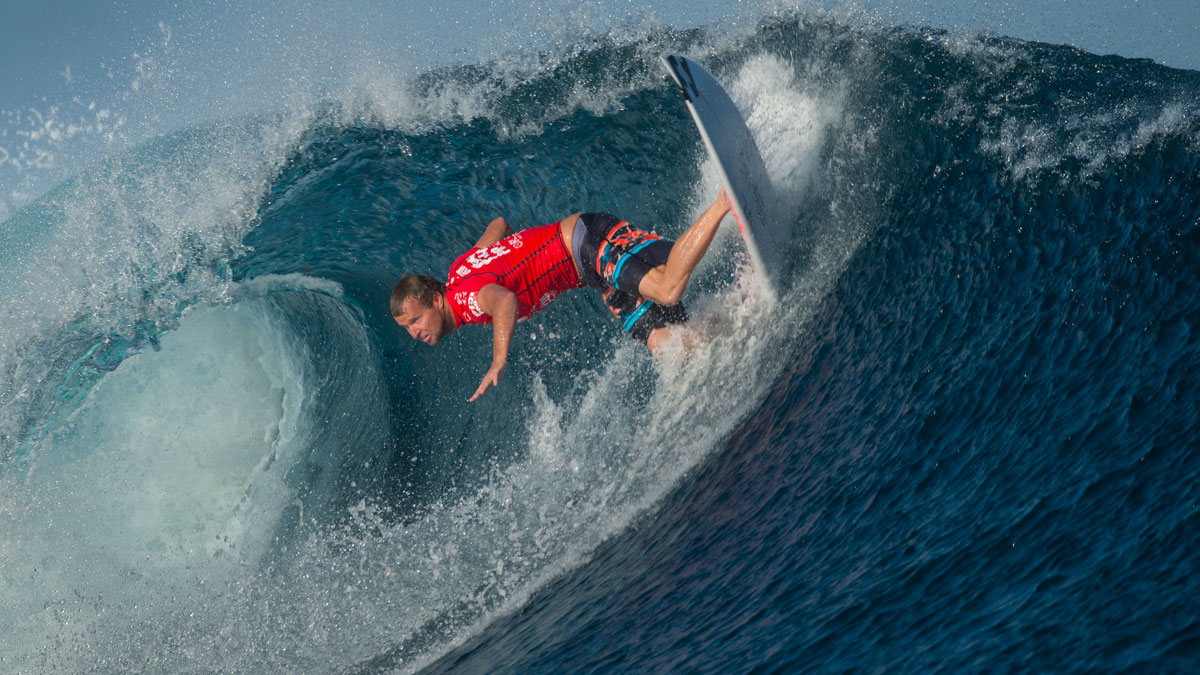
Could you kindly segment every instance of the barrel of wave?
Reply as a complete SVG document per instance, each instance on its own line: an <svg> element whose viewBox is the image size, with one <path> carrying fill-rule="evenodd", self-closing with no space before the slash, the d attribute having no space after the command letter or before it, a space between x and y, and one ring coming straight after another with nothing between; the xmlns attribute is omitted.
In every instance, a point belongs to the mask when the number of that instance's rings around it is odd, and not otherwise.
<svg viewBox="0 0 1200 675"><path fill-rule="evenodd" d="M68 625L79 631L119 606L153 614L155 607L218 587L236 571L250 568L270 547L281 513L295 499L285 475L304 439L305 380L302 349L289 335L278 314L263 300L247 300L228 307L203 307L188 313L177 330L163 336L160 348L132 356L94 385L81 405L54 425L24 475L6 477L3 520L10 527L2 540L6 565L0 582L5 600L0 619L8 627L0 643L12 659L44 640L49 626L61 639Z"/></svg>

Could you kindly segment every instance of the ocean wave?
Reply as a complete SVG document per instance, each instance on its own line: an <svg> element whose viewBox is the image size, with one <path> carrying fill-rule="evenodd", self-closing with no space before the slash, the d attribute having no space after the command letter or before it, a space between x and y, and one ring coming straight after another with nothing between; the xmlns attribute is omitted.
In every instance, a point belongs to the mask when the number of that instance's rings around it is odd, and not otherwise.
<svg viewBox="0 0 1200 675"><path fill-rule="evenodd" d="M964 420L1022 389L994 364L1046 360L1028 346L1038 341L1067 363L1087 344L1109 340L1139 290L1182 278L1196 161L1193 75L1054 47L860 23L817 13L782 13L741 31L642 29L625 36L583 34L550 53L525 53L403 78L369 69L343 74L349 86L286 100L284 111L188 128L106 160L6 221L1 247L6 305L0 340L0 427L4 441L2 556L11 631L4 651L18 667L256 670L415 670L492 632L633 527L654 528L652 513L686 510L674 493L700 474L704 491L724 489L710 467L736 444L785 462L794 445L856 467L918 444L932 453L911 459L879 494L923 491L948 479L929 468L975 442L949 415L948 392L963 392ZM477 405L464 402L481 377L490 334L465 331L434 351L405 338L385 313L390 285L403 270L440 274L496 214L528 226L601 208L676 236L717 192L717 177L656 55L677 49L710 65L741 107L764 154L800 266L780 307L766 304L731 232L718 238L688 297L698 349L654 360L626 341L591 294L571 293L519 329L506 381ZM1175 350L1190 344L1186 316L1152 323L1154 339ZM831 468L807 495L821 504L849 489ZM764 517L779 526L795 514L784 504ZM943 487L956 495L981 488L973 478ZM1106 298L1078 305L1082 288ZM854 512L829 527L853 530Z"/></svg>

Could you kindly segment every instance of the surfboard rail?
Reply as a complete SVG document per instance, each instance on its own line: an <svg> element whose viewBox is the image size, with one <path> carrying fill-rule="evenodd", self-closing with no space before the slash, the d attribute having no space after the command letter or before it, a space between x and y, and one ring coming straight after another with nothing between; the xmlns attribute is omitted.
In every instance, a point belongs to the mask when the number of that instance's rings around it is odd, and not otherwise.
<svg viewBox="0 0 1200 675"><path fill-rule="evenodd" d="M717 80L700 65L684 57L672 54L662 54L660 58L683 96L709 155L713 160L730 200L732 211L746 246L748 255L770 299L774 302L785 287L787 266L786 243L778 225L771 217L774 195L771 182L757 145L740 112Z"/></svg>

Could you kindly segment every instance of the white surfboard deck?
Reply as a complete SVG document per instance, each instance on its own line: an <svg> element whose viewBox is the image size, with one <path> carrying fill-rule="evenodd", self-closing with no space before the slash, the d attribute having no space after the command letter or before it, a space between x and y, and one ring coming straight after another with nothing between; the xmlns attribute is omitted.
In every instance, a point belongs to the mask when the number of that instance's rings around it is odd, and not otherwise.
<svg viewBox="0 0 1200 675"><path fill-rule="evenodd" d="M786 287L787 259L785 255L788 243L780 225L772 221L773 189L759 150L740 113L720 84L701 66L681 56L665 54L660 57L681 91L707 149L715 164L728 196L751 261L770 301L775 301Z"/></svg>

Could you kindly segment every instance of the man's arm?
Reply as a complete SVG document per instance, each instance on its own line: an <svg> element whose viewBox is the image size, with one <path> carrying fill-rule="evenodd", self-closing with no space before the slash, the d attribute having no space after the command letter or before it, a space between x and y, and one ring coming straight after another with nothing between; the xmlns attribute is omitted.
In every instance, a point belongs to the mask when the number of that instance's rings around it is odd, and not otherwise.
<svg viewBox="0 0 1200 675"><path fill-rule="evenodd" d="M506 221L503 217L498 217L491 222L479 240L474 244L473 248L479 248L489 246L514 233Z"/></svg>
<svg viewBox="0 0 1200 675"><path fill-rule="evenodd" d="M473 402L493 386L497 386L506 367L508 354L518 315L518 303L516 295L502 286L495 284L487 284L478 293L478 302L481 309L492 317L494 330L492 364L475 393L469 400Z"/></svg>

